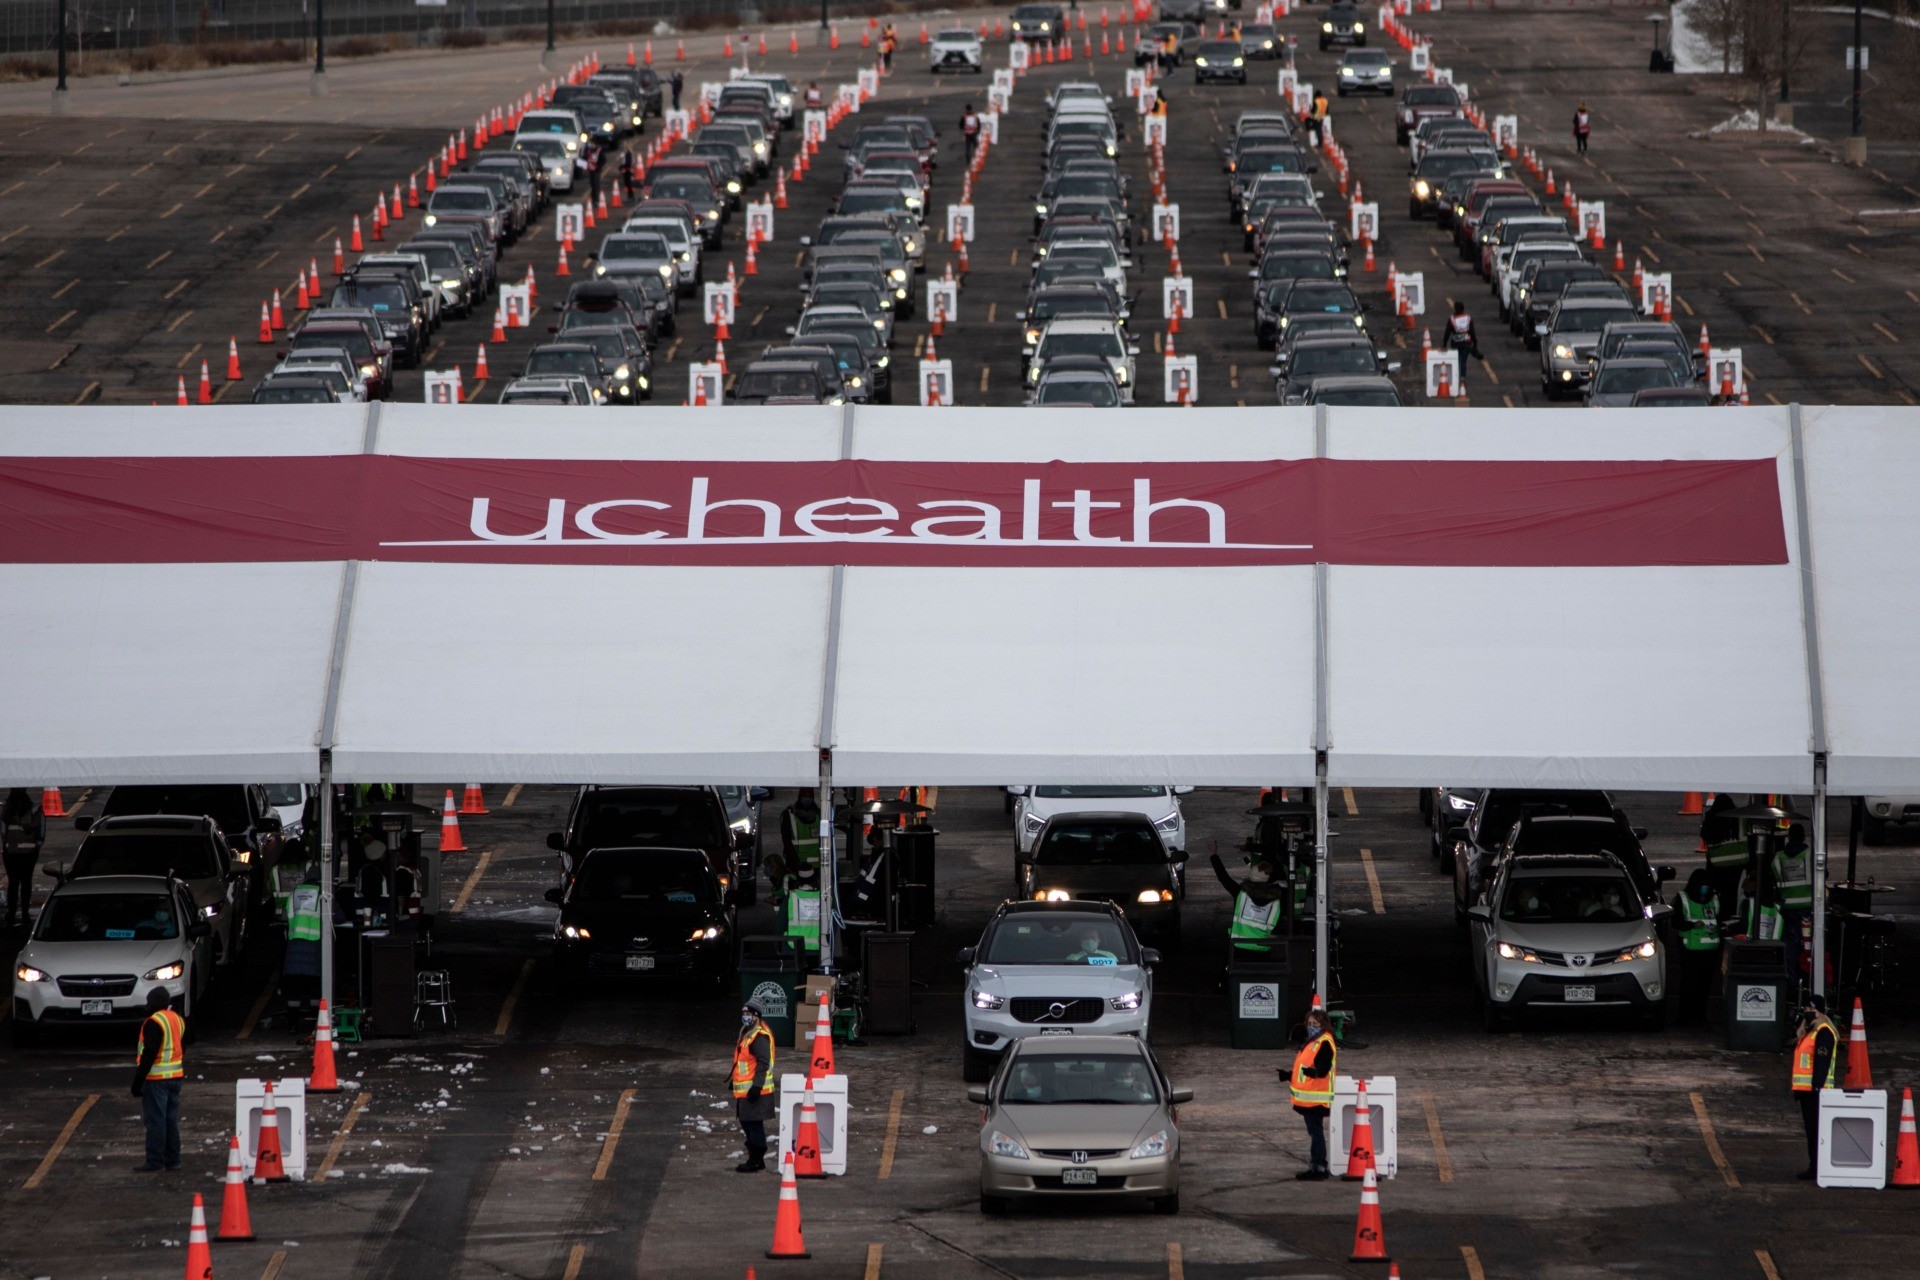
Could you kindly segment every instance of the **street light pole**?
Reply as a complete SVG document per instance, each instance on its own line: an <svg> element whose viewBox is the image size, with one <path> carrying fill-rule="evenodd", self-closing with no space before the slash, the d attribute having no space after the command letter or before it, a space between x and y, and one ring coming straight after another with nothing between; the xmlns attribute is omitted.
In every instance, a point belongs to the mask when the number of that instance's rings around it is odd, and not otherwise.
<svg viewBox="0 0 1920 1280"><path fill-rule="evenodd" d="M327 97L327 86L325 76L325 0L315 0L315 56L314 69L311 84L311 94L315 97Z"/></svg>
<svg viewBox="0 0 1920 1280"><path fill-rule="evenodd" d="M60 0L58 8L58 27L56 41L56 82L52 103L52 114L65 115L68 109L67 64L68 27L68 0Z"/></svg>
<svg viewBox="0 0 1920 1280"><path fill-rule="evenodd" d="M546 42L542 58L542 67L551 70L556 52L556 25L555 0L547 0L546 13Z"/></svg>
<svg viewBox="0 0 1920 1280"><path fill-rule="evenodd" d="M1776 115L1779 123L1789 126L1793 124L1793 108L1791 104L1791 70L1792 56L1791 16L1793 0L1782 0L1781 56L1780 87Z"/></svg>
<svg viewBox="0 0 1920 1280"><path fill-rule="evenodd" d="M1862 104L1863 65L1865 58L1863 31L1863 0L1854 0L1852 110L1851 132L1845 143L1844 158L1847 164L1860 166L1866 163L1866 141L1863 127Z"/></svg>

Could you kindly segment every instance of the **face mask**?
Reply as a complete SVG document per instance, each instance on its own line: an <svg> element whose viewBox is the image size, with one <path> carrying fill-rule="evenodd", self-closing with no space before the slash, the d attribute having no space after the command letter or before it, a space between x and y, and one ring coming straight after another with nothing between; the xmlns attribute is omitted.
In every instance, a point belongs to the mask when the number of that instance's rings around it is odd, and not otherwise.
<svg viewBox="0 0 1920 1280"><path fill-rule="evenodd" d="M1255 883L1268 883L1271 879L1271 875L1269 871L1263 868L1256 867L1249 873L1249 880Z"/></svg>
<svg viewBox="0 0 1920 1280"><path fill-rule="evenodd" d="M741 1015L741 1025L744 1027L751 1027L757 1020L757 1016L749 1011L744 1011Z"/></svg>

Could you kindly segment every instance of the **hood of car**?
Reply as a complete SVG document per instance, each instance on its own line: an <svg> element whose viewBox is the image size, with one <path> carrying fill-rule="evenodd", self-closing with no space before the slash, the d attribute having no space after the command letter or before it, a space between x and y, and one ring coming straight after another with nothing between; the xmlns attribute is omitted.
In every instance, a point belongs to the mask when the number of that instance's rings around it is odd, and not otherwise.
<svg viewBox="0 0 1920 1280"><path fill-rule="evenodd" d="M1168 1126L1163 1109L1159 1104L1001 1104L987 1128L997 1128L1022 1141L1031 1155L1038 1156L1034 1148L1071 1151L1130 1150L1155 1129Z"/></svg>
<svg viewBox="0 0 1920 1280"><path fill-rule="evenodd" d="M1168 863L1125 865L1057 865L1035 864L1032 869L1034 891L1065 888L1076 897L1110 897L1130 902L1139 890L1171 887L1171 874Z"/></svg>
<svg viewBox="0 0 1920 1280"><path fill-rule="evenodd" d="M974 984L1011 996L1089 996L1103 999L1145 989L1144 971L1139 967L1122 963L1111 966L1076 964L1048 965L977 965L971 974Z"/></svg>
<svg viewBox="0 0 1920 1280"><path fill-rule="evenodd" d="M1170 798L1164 795L1147 797L1098 797L1096 802L1087 797L1058 798L1029 795L1026 808L1029 815L1044 819L1062 814L1095 810L1112 813L1134 813L1154 821L1167 816L1174 810Z"/></svg>
<svg viewBox="0 0 1920 1280"><path fill-rule="evenodd" d="M1500 922L1496 934L1497 939L1517 946L1571 954L1610 954L1637 945L1653 936L1652 924L1643 918L1622 922L1583 924L1522 924L1514 922Z"/></svg>
<svg viewBox="0 0 1920 1280"><path fill-rule="evenodd" d="M148 941L120 940L76 942L32 941L18 953L17 962L36 967L58 978L78 974L100 975L131 974L137 976L181 957L187 944L184 938Z"/></svg>

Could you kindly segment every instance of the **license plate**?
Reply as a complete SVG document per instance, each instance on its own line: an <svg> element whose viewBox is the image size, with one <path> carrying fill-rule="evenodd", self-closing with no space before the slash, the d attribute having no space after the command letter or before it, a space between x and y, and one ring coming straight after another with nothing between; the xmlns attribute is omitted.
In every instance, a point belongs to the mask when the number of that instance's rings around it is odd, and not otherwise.
<svg viewBox="0 0 1920 1280"><path fill-rule="evenodd" d="M81 1002L81 1012L83 1016L110 1016L113 1009L113 1002L109 999L88 999Z"/></svg>
<svg viewBox="0 0 1920 1280"><path fill-rule="evenodd" d="M1563 988L1563 999L1567 1002L1594 1002L1596 997L1596 988L1591 985L1570 985Z"/></svg>
<svg viewBox="0 0 1920 1280"><path fill-rule="evenodd" d="M1062 1183L1066 1186L1096 1186L1098 1181L1098 1173L1096 1169L1088 1168L1068 1168L1062 1170Z"/></svg>
<svg viewBox="0 0 1920 1280"><path fill-rule="evenodd" d="M1040 1033L1043 1036L1054 1036L1069 1035L1073 1034L1073 1029L1068 1027L1051 1027L1042 1029Z"/></svg>
<svg viewBox="0 0 1920 1280"><path fill-rule="evenodd" d="M631 955L626 958L626 968L630 971L646 971L655 969L656 958L650 955Z"/></svg>

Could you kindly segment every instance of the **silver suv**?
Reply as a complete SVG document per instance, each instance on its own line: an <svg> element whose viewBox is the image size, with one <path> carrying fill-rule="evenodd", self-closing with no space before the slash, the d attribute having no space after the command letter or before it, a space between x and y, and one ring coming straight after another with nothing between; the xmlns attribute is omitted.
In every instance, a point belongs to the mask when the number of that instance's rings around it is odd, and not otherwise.
<svg viewBox="0 0 1920 1280"><path fill-rule="evenodd" d="M946 71L968 71L978 74L983 74L983 54L981 41L975 32L963 28L943 29L934 38L929 50L930 70L934 75Z"/></svg>
<svg viewBox="0 0 1920 1280"><path fill-rule="evenodd" d="M963 1074L968 1082L988 1080L1000 1056L1014 1041L1034 1036L1131 1035L1145 1040L1151 1009L1151 966L1159 961L1158 951L1141 947L1122 912L1110 903L1071 900L1063 902L1008 902L997 911L976 946L962 949L957 960L967 971L963 994L964 1021Z"/></svg>

